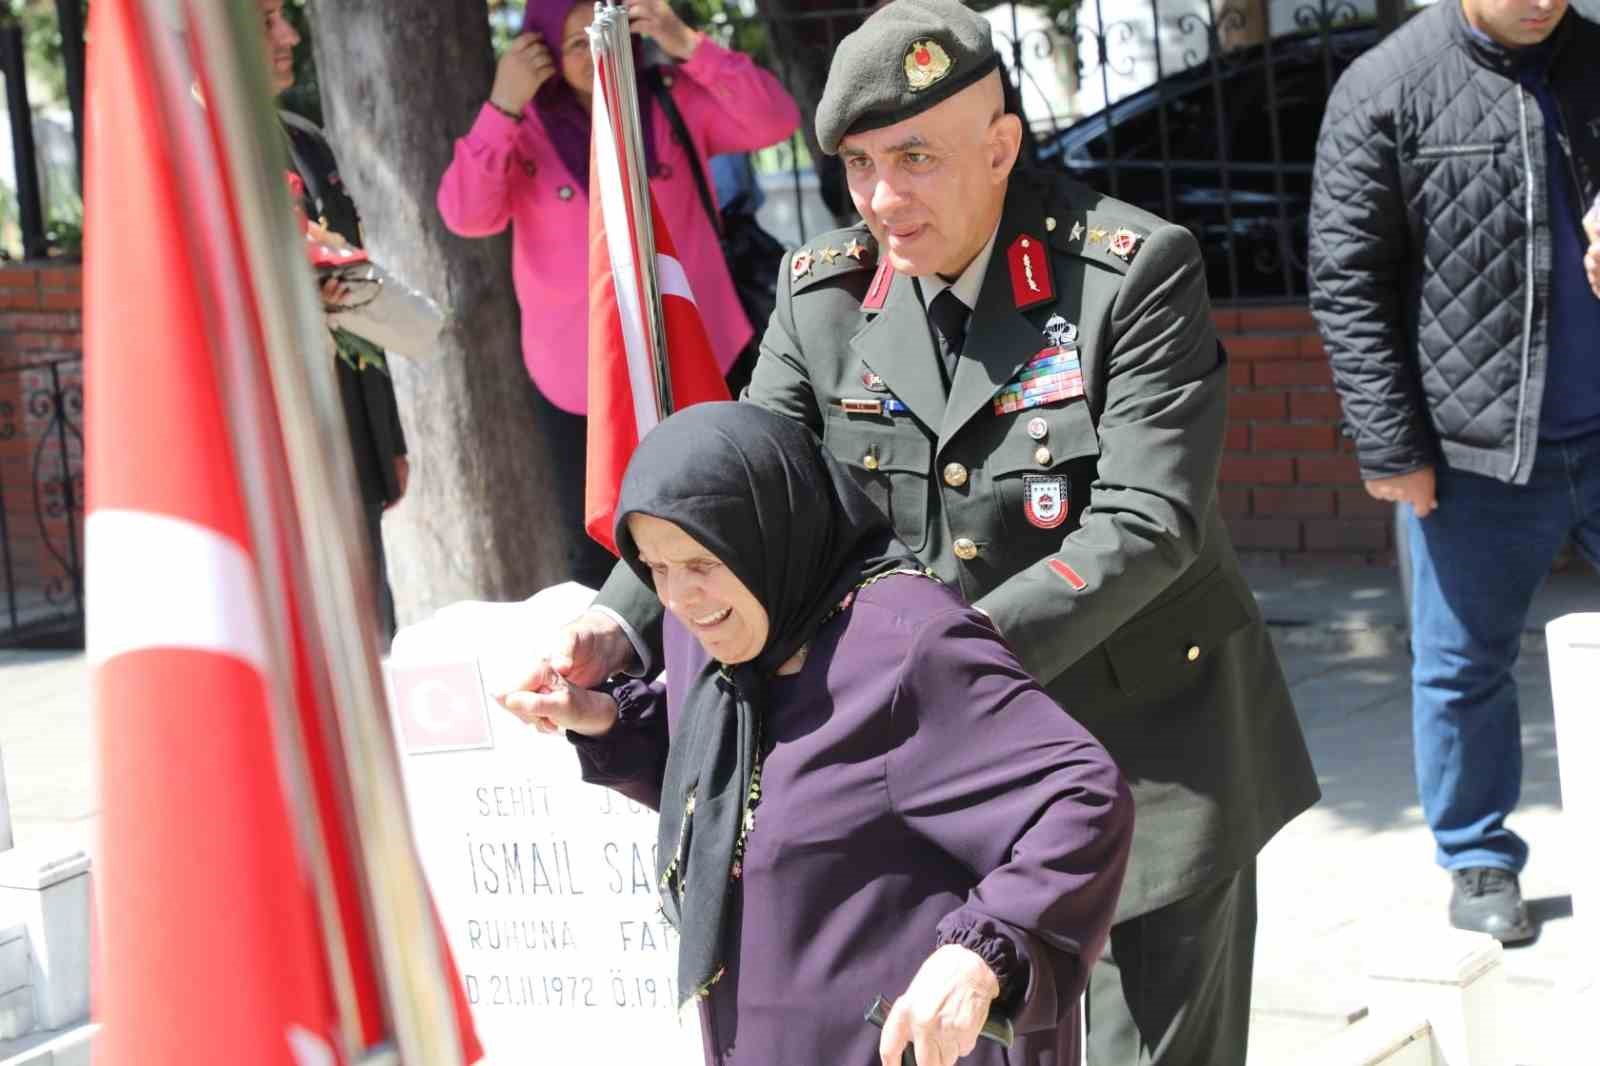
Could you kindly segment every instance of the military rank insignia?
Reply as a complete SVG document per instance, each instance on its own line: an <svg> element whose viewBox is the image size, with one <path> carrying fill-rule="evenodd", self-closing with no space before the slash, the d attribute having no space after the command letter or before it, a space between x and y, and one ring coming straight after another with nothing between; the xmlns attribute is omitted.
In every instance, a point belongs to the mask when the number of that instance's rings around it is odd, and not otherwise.
<svg viewBox="0 0 1600 1066"><path fill-rule="evenodd" d="M1054 529L1065 521L1068 512L1067 479L1061 476L1031 476L1024 476L1024 512L1029 523L1041 529Z"/></svg>
<svg viewBox="0 0 1600 1066"><path fill-rule="evenodd" d="M1006 252L1015 305L1020 310L1054 299L1053 282L1044 244L1035 237L1025 234L1017 236Z"/></svg>
<svg viewBox="0 0 1600 1066"><path fill-rule="evenodd" d="M909 87L913 92L921 92L944 78L949 72L952 64L948 55L937 41L925 38L915 41L906 52L904 59L904 69Z"/></svg>
<svg viewBox="0 0 1600 1066"><path fill-rule="evenodd" d="M1052 346L1042 350L1026 363L1015 379L996 393L992 402L995 414L1006 414L1084 395L1084 387L1081 368L1076 347Z"/></svg>

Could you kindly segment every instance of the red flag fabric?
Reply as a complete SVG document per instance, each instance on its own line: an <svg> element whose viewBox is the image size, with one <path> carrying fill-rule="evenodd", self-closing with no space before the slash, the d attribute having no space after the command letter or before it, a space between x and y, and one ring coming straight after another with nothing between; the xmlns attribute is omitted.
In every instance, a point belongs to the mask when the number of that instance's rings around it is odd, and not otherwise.
<svg viewBox="0 0 1600 1066"><path fill-rule="evenodd" d="M267 698L260 584L206 334L192 249L172 236L191 229L171 168L176 149L164 125L146 28L133 0L97 0L91 15L86 214L101 221L86 231L86 309L88 638L99 748L102 825L98 880L95 1061L108 1064L212 1061L267 1066L334 1063L331 1001L316 935L315 914L278 777Z"/></svg>
<svg viewBox="0 0 1600 1066"><path fill-rule="evenodd" d="M224 1061L252 1066L334 1066L345 1059L305 846L286 795L274 732L272 659L263 574L291 572L274 548L253 542L218 370L217 308L227 308L260 357L259 324L238 251L236 220L224 198L184 196L185 176L215 171L214 188L225 189L213 115L198 121L190 74L155 40L139 0L97 0L91 18L85 211L103 223L86 231L86 310L88 638L103 806L95 950L96 1062L111 1064ZM368 1046L383 1040L380 988L337 789L340 767L321 735L313 664L295 620L303 592L287 583L286 682L306 736L305 759L356 997L356 1025ZM445 959L466 1062L482 1057L449 956ZM281 444L266 458L286 477ZM261 440L277 443L269 415ZM181 239L202 232L211 246Z"/></svg>
<svg viewBox="0 0 1600 1066"><path fill-rule="evenodd" d="M587 465L585 491L585 523L588 534L615 554L613 527L618 492L625 468L641 436L655 425L654 385L645 337L641 272L634 219L624 191L624 170L616 147L621 139L608 96L604 64L597 64L590 206ZM730 399L686 275L654 199L646 190L661 290L673 408L678 410L698 402Z"/></svg>

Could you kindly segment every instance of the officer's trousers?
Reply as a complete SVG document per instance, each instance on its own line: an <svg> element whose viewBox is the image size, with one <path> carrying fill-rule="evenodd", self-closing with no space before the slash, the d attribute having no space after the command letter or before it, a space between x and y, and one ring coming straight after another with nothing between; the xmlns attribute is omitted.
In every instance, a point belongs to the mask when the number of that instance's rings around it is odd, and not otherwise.
<svg viewBox="0 0 1600 1066"><path fill-rule="evenodd" d="M1088 1066L1244 1066L1247 1048L1257 912L1255 865L1253 861L1234 875L1157 911L1121 922L1112 928L1108 947L1092 973L1088 993Z"/></svg>

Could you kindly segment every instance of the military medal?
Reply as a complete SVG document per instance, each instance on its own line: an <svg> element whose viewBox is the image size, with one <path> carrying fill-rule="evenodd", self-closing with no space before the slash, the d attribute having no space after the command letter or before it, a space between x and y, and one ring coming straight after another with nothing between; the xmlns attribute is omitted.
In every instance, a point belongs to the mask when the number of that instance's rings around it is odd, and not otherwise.
<svg viewBox="0 0 1600 1066"><path fill-rule="evenodd" d="M1051 346L1041 350L1025 364L1015 379L1000 389L992 400L993 411L999 416L1082 396L1084 389L1081 367L1076 348Z"/></svg>
<svg viewBox="0 0 1600 1066"><path fill-rule="evenodd" d="M1111 238L1107 250L1127 262L1131 262L1142 243L1144 238L1127 228L1119 228Z"/></svg>
<svg viewBox="0 0 1600 1066"><path fill-rule="evenodd" d="M811 252L806 248L794 254L791 264L792 279L799 280L811 271L814 261Z"/></svg>
<svg viewBox="0 0 1600 1066"><path fill-rule="evenodd" d="M1053 314L1047 321L1044 327L1043 332L1050 344L1057 347L1066 347L1075 344L1078 334L1078 330L1076 325L1067 321L1060 314Z"/></svg>
<svg viewBox="0 0 1600 1066"><path fill-rule="evenodd" d="M1067 481L1066 477L1029 475L1024 477L1024 513L1030 524L1042 529L1054 529L1065 521L1068 512Z"/></svg>
<svg viewBox="0 0 1600 1066"><path fill-rule="evenodd" d="M924 38L914 42L906 52L904 60L904 69L910 89L915 93L926 89L944 78L951 69L951 61L947 53L936 41Z"/></svg>
<svg viewBox="0 0 1600 1066"><path fill-rule="evenodd" d="M1007 251L1007 257L1015 305L1019 310L1054 299L1053 282L1042 242L1023 233L1016 238Z"/></svg>

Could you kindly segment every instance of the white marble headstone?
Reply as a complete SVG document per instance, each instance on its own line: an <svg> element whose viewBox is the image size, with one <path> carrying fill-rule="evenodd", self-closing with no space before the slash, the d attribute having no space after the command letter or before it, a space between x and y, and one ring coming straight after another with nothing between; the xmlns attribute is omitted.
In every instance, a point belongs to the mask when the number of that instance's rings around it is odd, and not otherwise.
<svg viewBox="0 0 1600 1066"><path fill-rule="evenodd" d="M655 813L580 780L575 752L563 737L538 733L498 706L488 694L523 677L542 638L587 607L592 591L569 583L545 590L523 604L460 602L397 634L387 666L409 806L421 858L490 1064L537 1062L650 1063L654 1066L696 1066L703 1061L696 1012L676 1010L676 937L658 914L654 878Z"/></svg>

